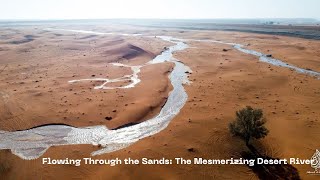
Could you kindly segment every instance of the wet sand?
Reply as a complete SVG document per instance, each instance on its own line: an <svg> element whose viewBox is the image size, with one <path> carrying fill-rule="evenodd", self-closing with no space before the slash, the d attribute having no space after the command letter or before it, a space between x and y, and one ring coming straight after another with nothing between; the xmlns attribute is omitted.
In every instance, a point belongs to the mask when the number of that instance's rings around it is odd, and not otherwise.
<svg viewBox="0 0 320 180"><path fill-rule="evenodd" d="M249 105L263 109L268 120L267 125L270 132L267 138L254 144L262 151L273 157L282 158L296 157L309 159L317 147L319 139L320 102L320 81L314 77L300 74L285 68L273 66L259 61L256 57L242 53L227 45L198 42L189 42L189 49L176 53L176 57L192 69L193 73L189 75L192 82L191 86L185 86L188 96L188 101L180 113L170 124L168 128L158 134L142 140L127 148L113 153L101 155L93 158L105 159L118 157L122 159L127 157L136 158L146 157L151 158L199 157L219 159L234 157L239 159L240 153L247 150L243 142L228 132L228 123L233 120L235 111ZM104 91L94 90L93 83L67 84L70 79L105 76L116 77L131 73L129 69L107 66L105 62L119 61L119 57L128 51L107 51L115 47L128 48L127 43L134 44L148 53L143 53L130 60L123 60L122 63L137 63L146 62L150 54L159 54L168 44L160 40L140 38L106 36L102 38L75 35L69 33L57 36L52 32L46 32L32 41L19 44L8 44L12 39L1 40L2 47L1 54L1 67L5 67L1 74L1 103L3 107L1 113L1 130L13 131L50 123L63 123L79 127L83 126L104 124L109 128L114 128L130 122L139 122L153 116L159 112L171 88L167 77L173 65L171 63L149 66L142 69L141 76L142 82L133 89ZM256 175L246 166L208 165L177 165L163 166L159 165L149 166L144 165L107 167L103 166L86 166L76 167L69 165L56 166L42 165L41 159L25 161L3 149L0 153L0 160L5 163L9 170L3 176L9 179L28 177L43 178L87 178L92 179L109 177L122 179L155 177L162 178L233 178L237 177L242 179L250 177L257 179ZM185 38L210 39L247 44L252 48L273 56L296 66L320 70L319 41L279 36L250 34L249 33L200 31L181 32L145 31L150 34L167 35ZM51 147L42 157L61 158L78 158L89 157L91 152L100 148L90 145ZM307 165L295 165L302 178L310 178L306 173L311 167ZM125 41L120 45L116 45L119 37ZM25 36L21 35L15 35L16 40ZM113 117L111 121L106 120L106 116ZM115 56L109 52L117 52ZM188 151L191 147L195 151Z"/></svg>

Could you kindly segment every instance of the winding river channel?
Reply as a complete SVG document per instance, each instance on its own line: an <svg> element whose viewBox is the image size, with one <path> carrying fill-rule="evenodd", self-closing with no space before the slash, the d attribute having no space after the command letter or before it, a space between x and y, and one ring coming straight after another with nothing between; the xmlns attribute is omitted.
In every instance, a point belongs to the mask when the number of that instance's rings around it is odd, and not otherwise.
<svg viewBox="0 0 320 180"><path fill-rule="evenodd" d="M68 83L80 83L83 81L97 81L103 83L95 87L95 89L133 88L142 81L139 78L140 68L152 64L162 63L167 61L175 64L175 67L169 76L173 89L170 93L167 101L157 116L138 124L113 130L109 130L106 126L94 126L79 128L63 125L50 125L14 132L0 131L0 149L10 149L12 153L23 159L34 159L38 158L45 153L47 149L53 146L80 144L91 144L103 147L100 150L92 152L91 155L97 155L112 152L127 147L136 142L144 138L155 134L166 128L170 122L180 111L186 103L188 96L183 86L189 82L186 71L192 72L190 68L173 57L174 52L185 50L188 46L186 42L191 41L195 41L211 43L218 43L227 44L242 52L256 56L262 61L274 65L293 69L298 72L313 76L320 77L320 73L313 71L300 68L286 63L280 60L275 59L262 53L247 49L243 45L211 40L203 40L181 39L165 36L158 36L156 37L173 44L159 55L150 61L144 64L136 66L131 66L118 63L113 63L114 66L121 66L131 68L133 74L114 79L97 78L72 80ZM101 35L112 35L115 33L106 33L78 30L52 29L46 29L53 31L68 31L77 33L81 33ZM107 84L113 82L126 81L131 80L129 85L118 87L109 87ZM143 36L139 34L119 34L125 36Z"/></svg>

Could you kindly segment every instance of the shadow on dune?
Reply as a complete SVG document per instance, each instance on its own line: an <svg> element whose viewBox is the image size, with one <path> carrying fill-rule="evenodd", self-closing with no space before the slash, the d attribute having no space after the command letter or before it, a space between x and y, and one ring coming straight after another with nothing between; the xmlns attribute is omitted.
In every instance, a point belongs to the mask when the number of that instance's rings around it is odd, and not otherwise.
<svg viewBox="0 0 320 180"><path fill-rule="evenodd" d="M16 45L30 42L34 40L37 36L30 35L26 35L25 34L24 39L19 40L15 40L8 43L10 44L15 44Z"/></svg>
<svg viewBox="0 0 320 180"><path fill-rule="evenodd" d="M0 155L0 177L5 179L5 175L8 175L12 168L12 166L10 160L8 160L8 157L7 159L9 152L11 155L11 151L9 150L1 150Z"/></svg>
<svg viewBox="0 0 320 180"><path fill-rule="evenodd" d="M124 43L120 45L106 51L105 52L106 55L115 55L120 57L121 58L129 60L133 59L140 56L145 56L149 58L150 59L154 58L154 54L137 46L133 45L129 43Z"/></svg>
<svg viewBox="0 0 320 180"><path fill-rule="evenodd" d="M89 36L85 36L78 39L88 39L97 37L97 35L87 35Z"/></svg>
<svg viewBox="0 0 320 180"><path fill-rule="evenodd" d="M291 180L299 180L301 179L299 175L298 170L293 166L289 164L267 164L269 165L263 164L256 164L253 166L249 166L250 169L257 175L259 179L264 180L276 179ZM249 150L251 151L243 152L241 154L243 159L254 159L261 158L269 160L279 159L268 156L260 154L254 146L250 145L248 145Z"/></svg>

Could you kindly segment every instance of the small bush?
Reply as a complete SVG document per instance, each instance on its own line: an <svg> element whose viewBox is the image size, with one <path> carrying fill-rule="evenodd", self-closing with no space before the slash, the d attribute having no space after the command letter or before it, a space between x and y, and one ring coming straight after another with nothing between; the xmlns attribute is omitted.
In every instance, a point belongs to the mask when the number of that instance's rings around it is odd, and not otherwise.
<svg viewBox="0 0 320 180"><path fill-rule="evenodd" d="M263 117L263 113L261 109L253 109L252 107L248 106L247 107L243 109L236 112L236 117L235 121L229 124L229 128L231 133L236 136L238 136L243 139L246 143L247 147L248 146L251 139L253 138L258 139L263 138L267 135L269 131L268 130L264 125L266 123L266 119Z"/></svg>

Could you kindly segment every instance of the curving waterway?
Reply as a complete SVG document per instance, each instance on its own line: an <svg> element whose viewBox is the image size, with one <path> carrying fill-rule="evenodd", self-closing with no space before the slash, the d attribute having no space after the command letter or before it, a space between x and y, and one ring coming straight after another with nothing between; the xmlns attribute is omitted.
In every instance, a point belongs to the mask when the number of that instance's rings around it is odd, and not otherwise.
<svg viewBox="0 0 320 180"><path fill-rule="evenodd" d="M138 124L114 130L107 129L106 126L93 126L81 128L72 127L64 125L50 125L34 128L27 130L11 132L4 131L0 131L0 149L10 149L12 153L23 159L34 159L40 157L46 150L52 146L79 144L90 144L102 146L100 150L92 152L91 155L97 155L112 152L127 147L136 142L144 138L155 134L166 128L170 122L180 111L186 102L188 97L183 85L189 83L188 76L184 73L187 71L191 72L190 68L172 57L174 52L184 50L189 47L185 42L192 41L197 41L202 42L227 44L244 53L253 55L258 57L262 61L274 65L292 69L298 72L313 76L320 77L320 72L303 69L286 63L280 60L268 56L259 52L247 49L243 45L239 44L222 42L223 41L207 40L181 39L165 36L158 36L156 37L174 44L159 55L147 63L137 66L131 66L118 63L113 63L114 66L121 66L131 68L133 74L114 79L100 78L70 80L69 83L80 83L83 81L98 81L102 83L94 88L97 89L105 89L128 88L132 88L140 82L139 75L141 67L153 64L162 63L166 61L173 62L175 66L169 77L173 88L168 97L167 101L157 116ZM46 29L49 30L70 31L70 32L94 34L99 35L112 35L115 33L103 33L90 31L57 29ZM124 81L131 80L128 85L117 87L109 87L108 83ZM140 36L140 34L119 34L125 36Z"/></svg>
<svg viewBox="0 0 320 180"><path fill-rule="evenodd" d="M92 156L115 151L126 147L139 140L157 133L166 128L171 120L177 115L186 102L188 97L184 89L183 84L190 83L185 72L191 70L186 66L173 57L172 52L181 51L187 48L187 44L170 37L160 36L157 37L161 39L175 44L170 47L152 60L145 64L140 66L130 66L134 74L115 79L83 79L70 81L70 83L92 80L103 81L102 85L95 87L97 89L129 88L133 87L140 82L138 75L140 68L149 64L153 64L162 63L166 61L173 62L175 66L169 77L173 88L169 95L165 104L158 115L148 120L138 124L114 130L107 129L106 126L94 126L82 128L77 128L64 125L49 125L22 131L10 132L0 131L0 149L11 149L11 152L23 159L36 159L45 153L47 149L53 146L80 144L88 144L99 145L102 147L99 151L92 152ZM123 87L106 87L107 83L121 81L128 78L132 80L132 83ZM112 64L118 66L127 66L122 64Z"/></svg>
<svg viewBox="0 0 320 180"><path fill-rule="evenodd" d="M261 62L265 62L266 63L277 66L291 69L299 73L305 74L316 77L319 79L320 77L320 72L314 71L309 69L305 69L298 67L294 65L289 64L278 59L274 58L271 56L254 50L248 49L248 47L244 45L235 43L230 43L221 41L213 40L201 40L187 39L183 41L194 41L201 42L214 43L218 43L232 46L235 49L246 54L249 54L258 57Z"/></svg>

